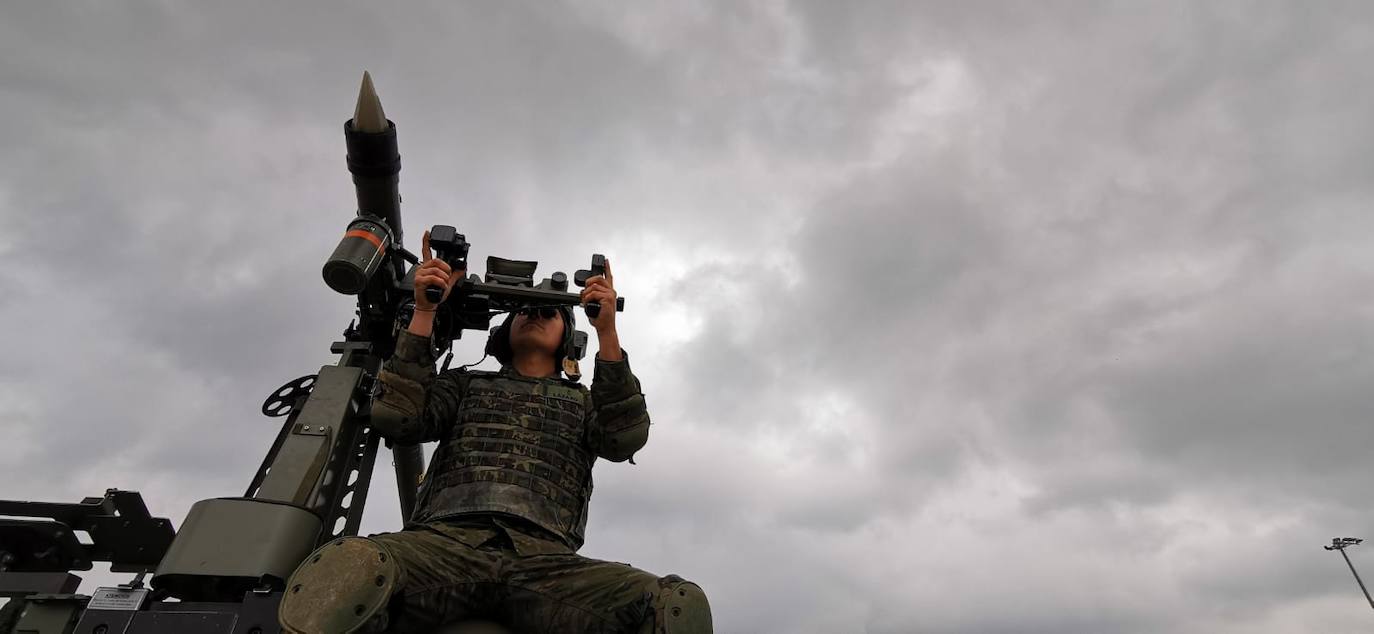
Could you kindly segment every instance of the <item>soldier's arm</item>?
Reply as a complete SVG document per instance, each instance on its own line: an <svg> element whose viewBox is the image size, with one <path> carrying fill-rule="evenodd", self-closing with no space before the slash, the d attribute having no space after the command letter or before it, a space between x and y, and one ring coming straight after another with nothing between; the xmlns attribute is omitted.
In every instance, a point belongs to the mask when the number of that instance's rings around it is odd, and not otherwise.
<svg viewBox="0 0 1374 634"><path fill-rule="evenodd" d="M455 369L436 376L429 339L404 330L399 334L395 353L384 365L379 375L380 392L373 403L372 424L382 436L400 444L415 444L441 439L456 415L463 390L463 374Z"/></svg>
<svg viewBox="0 0 1374 634"><path fill-rule="evenodd" d="M589 419L589 438L593 451L602 458L616 462L628 460L647 443L650 421L639 381L631 371L627 355L622 351L618 360L612 361L597 358L590 392L592 404Z"/></svg>

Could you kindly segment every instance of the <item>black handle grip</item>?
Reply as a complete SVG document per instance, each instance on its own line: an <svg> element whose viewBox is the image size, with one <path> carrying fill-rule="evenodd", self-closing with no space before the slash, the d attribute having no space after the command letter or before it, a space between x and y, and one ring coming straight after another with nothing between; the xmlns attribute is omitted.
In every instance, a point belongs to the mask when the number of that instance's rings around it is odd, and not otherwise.
<svg viewBox="0 0 1374 634"><path fill-rule="evenodd" d="M600 302L596 301L592 301L587 303L584 307L585 313L589 318L594 319L599 316L601 308ZM624 312L624 297L617 297L615 310L618 312Z"/></svg>
<svg viewBox="0 0 1374 634"><path fill-rule="evenodd" d="M443 289L432 285L425 288L425 296L428 301L433 304L439 304L443 298Z"/></svg>

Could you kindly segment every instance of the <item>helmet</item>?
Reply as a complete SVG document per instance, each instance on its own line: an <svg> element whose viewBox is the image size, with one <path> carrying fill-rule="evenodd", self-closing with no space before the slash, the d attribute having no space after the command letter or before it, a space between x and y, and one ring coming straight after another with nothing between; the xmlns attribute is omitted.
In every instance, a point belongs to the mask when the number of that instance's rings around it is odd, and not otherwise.
<svg viewBox="0 0 1374 634"><path fill-rule="evenodd" d="M510 365L514 353L510 343L511 327L517 311L511 311L500 326L492 330L485 347L485 353L495 358L504 366ZM574 343L575 322L573 310L568 306L559 306L555 309L562 315L564 327L561 342L554 354L554 364L557 371L561 371L564 367L563 361L570 356Z"/></svg>

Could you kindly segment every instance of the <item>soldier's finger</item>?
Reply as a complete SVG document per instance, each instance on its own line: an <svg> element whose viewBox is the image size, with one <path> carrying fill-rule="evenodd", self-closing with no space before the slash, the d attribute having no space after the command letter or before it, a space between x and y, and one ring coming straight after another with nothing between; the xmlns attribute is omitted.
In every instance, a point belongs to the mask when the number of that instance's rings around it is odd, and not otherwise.
<svg viewBox="0 0 1374 634"><path fill-rule="evenodd" d="M588 293L584 300L585 301L598 301L604 305L610 302L614 302L615 298L614 294L606 291L593 291Z"/></svg>
<svg viewBox="0 0 1374 634"><path fill-rule="evenodd" d="M611 269L611 263L609 258L604 258L604 265L605 277L608 283L608 284L613 282L613 277Z"/></svg>
<svg viewBox="0 0 1374 634"><path fill-rule="evenodd" d="M598 279L594 282L588 282L587 285L588 289L595 290L607 290L607 292L614 292L614 289L611 289L610 283L608 283L603 279Z"/></svg>
<svg viewBox="0 0 1374 634"><path fill-rule="evenodd" d="M433 259L432 251L430 245L430 231L426 230L423 235L422 240L422 261L426 262Z"/></svg>
<svg viewBox="0 0 1374 634"><path fill-rule="evenodd" d="M422 275L417 275L415 279L415 284L419 286L427 286L434 285L438 286L447 285L448 279L446 275L435 273L430 273Z"/></svg>
<svg viewBox="0 0 1374 634"><path fill-rule="evenodd" d="M417 275L424 274L430 274L439 273L450 274L450 267L441 260L436 258L425 262L417 269Z"/></svg>

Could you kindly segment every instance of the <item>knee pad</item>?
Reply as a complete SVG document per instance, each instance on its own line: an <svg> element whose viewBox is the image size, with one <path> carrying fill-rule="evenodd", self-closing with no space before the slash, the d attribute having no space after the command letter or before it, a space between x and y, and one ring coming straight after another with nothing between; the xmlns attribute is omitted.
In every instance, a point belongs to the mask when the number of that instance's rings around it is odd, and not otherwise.
<svg viewBox="0 0 1374 634"><path fill-rule="evenodd" d="M705 593L699 586L676 575L670 575L659 579L657 596L654 601L654 634L710 634L712 630L712 621L710 609Z"/></svg>
<svg viewBox="0 0 1374 634"><path fill-rule="evenodd" d="M370 539L357 537L344 537L330 542L313 552L294 572L288 581L279 609L278 617L284 632L302 634L381 632L387 625L387 607L394 592L400 587L397 578L399 571L395 558L384 545Z"/></svg>

